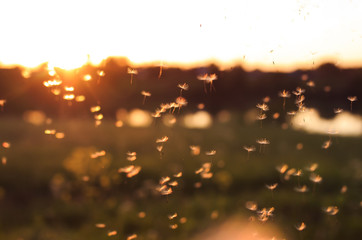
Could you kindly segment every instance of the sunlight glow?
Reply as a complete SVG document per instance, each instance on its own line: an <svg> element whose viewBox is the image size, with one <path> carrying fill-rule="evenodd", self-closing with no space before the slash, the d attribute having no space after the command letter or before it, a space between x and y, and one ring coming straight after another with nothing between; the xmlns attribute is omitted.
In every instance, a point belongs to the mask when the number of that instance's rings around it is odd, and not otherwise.
<svg viewBox="0 0 362 240"><path fill-rule="evenodd" d="M343 136L362 136L362 116L349 113L350 112L344 112L337 115L332 119L325 119L320 116L317 110L313 109L309 109L305 112L298 112L292 120L293 128L306 131L310 133L325 134L335 134Z"/></svg>
<svg viewBox="0 0 362 240"><path fill-rule="evenodd" d="M5 0L0 3L0 22L2 22L2 36L0 44L0 63L7 65L20 64L29 67L34 67L45 62L67 69L78 67L88 61L97 64L109 56L125 56L135 63L163 62L188 64L208 60L213 60L225 64L238 62L247 68L261 68L279 70L301 67L310 68L329 60L341 66L359 66L362 59L362 2L349 0L314 1L304 0L285 1L281 0L203 1L195 1L187 0L178 2L161 0L149 1L142 0L126 1L111 0L105 1L72 1L68 0L56 1L36 0L32 1L18 0Z"/></svg>

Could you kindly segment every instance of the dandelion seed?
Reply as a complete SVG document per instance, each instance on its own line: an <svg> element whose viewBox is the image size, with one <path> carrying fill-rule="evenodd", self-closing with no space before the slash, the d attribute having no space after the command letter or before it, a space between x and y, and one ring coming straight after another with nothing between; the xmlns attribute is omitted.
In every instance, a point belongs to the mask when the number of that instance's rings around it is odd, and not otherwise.
<svg viewBox="0 0 362 240"><path fill-rule="evenodd" d="M304 185L300 187L296 187L293 189L297 192L301 192L302 193L310 191L309 190L309 188L305 185Z"/></svg>
<svg viewBox="0 0 362 240"><path fill-rule="evenodd" d="M128 68L127 71L127 73L131 75L131 79L130 82L132 86L133 80L133 75L137 75L138 73L139 72L135 69Z"/></svg>
<svg viewBox="0 0 362 240"><path fill-rule="evenodd" d="M174 229L178 228L178 224L172 224L168 226L172 229Z"/></svg>
<svg viewBox="0 0 362 240"><path fill-rule="evenodd" d="M138 154L135 152L127 152L127 154L126 152L127 156L135 156Z"/></svg>
<svg viewBox="0 0 362 240"><path fill-rule="evenodd" d="M305 101L305 96L303 95L297 96L297 99L295 100L295 104L299 107L300 110L304 105L303 104L304 99Z"/></svg>
<svg viewBox="0 0 362 240"><path fill-rule="evenodd" d="M125 172L123 173L128 173L132 171L135 167L134 165L130 165L122 168L119 168L118 171L120 173Z"/></svg>
<svg viewBox="0 0 362 240"><path fill-rule="evenodd" d="M88 81L92 80L92 76L89 74L85 75L84 74L83 79L84 81Z"/></svg>
<svg viewBox="0 0 362 240"><path fill-rule="evenodd" d="M163 68L167 66L162 63L164 62L160 62L160 64L158 66L160 67L158 77L159 80L161 77L163 72Z"/></svg>
<svg viewBox="0 0 362 240"><path fill-rule="evenodd" d="M177 178L183 177L181 176L183 175L182 172L179 172L179 173L172 175Z"/></svg>
<svg viewBox="0 0 362 240"><path fill-rule="evenodd" d="M189 145L191 152L191 154L195 156L200 154L200 146L191 145L190 147Z"/></svg>
<svg viewBox="0 0 362 240"><path fill-rule="evenodd" d="M248 158L247 158L249 161L250 153L251 152L256 151L256 150L255 146L243 146L243 150L244 148L246 150L248 154Z"/></svg>
<svg viewBox="0 0 362 240"><path fill-rule="evenodd" d="M203 172L205 171L201 172L201 174L200 174L203 179L208 179L212 178L213 174L214 173L207 172Z"/></svg>
<svg viewBox="0 0 362 240"><path fill-rule="evenodd" d="M307 171L313 172L318 168L318 164L316 163L314 163L304 169L308 170Z"/></svg>
<svg viewBox="0 0 362 240"><path fill-rule="evenodd" d="M94 225L98 228L105 228L106 226L106 224L102 223L98 223Z"/></svg>
<svg viewBox="0 0 362 240"><path fill-rule="evenodd" d="M284 174L287 170L288 169L288 165L286 164L282 164L284 165L280 165L276 167L276 169L280 174Z"/></svg>
<svg viewBox="0 0 362 240"><path fill-rule="evenodd" d="M248 152L252 152L256 150L255 146L243 146L244 149Z"/></svg>
<svg viewBox="0 0 362 240"><path fill-rule="evenodd" d="M161 113L159 111L155 111L157 112L151 114L152 117L156 118L160 118L161 117Z"/></svg>
<svg viewBox="0 0 362 240"><path fill-rule="evenodd" d="M105 76L105 72L102 70L98 70L97 73L97 75L101 77Z"/></svg>
<svg viewBox="0 0 362 240"><path fill-rule="evenodd" d="M351 113L352 111L352 106L353 102L357 101L357 99L358 101L357 96L348 96L347 99L351 102L350 105Z"/></svg>
<svg viewBox="0 0 362 240"><path fill-rule="evenodd" d="M245 203L245 207L248 209L252 211L256 211L258 206L257 207L257 203L253 201L248 201Z"/></svg>
<svg viewBox="0 0 362 240"><path fill-rule="evenodd" d="M92 106L90 109L90 111L93 113L98 112L102 109L101 108L98 104L97 106Z"/></svg>
<svg viewBox="0 0 362 240"><path fill-rule="evenodd" d="M146 97L150 97L151 95L151 93L146 91L141 91L141 95L145 96L143 98L143 106L145 103Z"/></svg>
<svg viewBox="0 0 362 240"><path fill-rule="evenodd" d="M196 173L194 174L199 174L205 170L201 167L202 168L200 168L194 172Z"/></svg>
<svg viewBox="0 0 362 240"><path fill-rule="evenodd" d="M168 141L168 137L166 136L165 136L161 138L156 140L156 143L164 143Z"/></svg>
<svg viewBox="0 0 362 240"><path fill-rule="evenodd" d="M95 120L102 120L103 118L103 114L99 113L101 114L95 114L94 117Z"/></svg>
<svg viewBox="0 0 362 240"><path fill-rule="evenodd" d="M180 88L180 96L182 96L182 92L183 90L186 91L189 89L189 85L186 83L182 83L184 84L178 84L177 87Z"/></svg>
<svg viewBox="0 0 362 240"><path fill-rule="evenodd" d="M131 178L135 176L141 171L141 167L140 166L136 166L129 172L128 172L126 176L129 178Z"/></svg>
<svg viewBox="0 0 362 240"><path fill-rule="evenodd" d="M302 176L303 173L301 169L299 169L294 173L291 175L295 176L299 177Z"/></svg>
<svg viewBox="0 0 362 240"><path fill-rule="evenodd" d="M278 185L278 183L273 183L275 184L267 185L266 186L267 188L272 191L275 189L276 189L276 188Z"/></svg>
<svg viewBox="0 0 362 240"><path fill-rule="evenodd" d="M176 181L171 181L173 182L169 182L168 185L174 187L178 186L178 182Z"/></svg>
<svg viewBox="0 0 362 240"><path fill-rule="evenodd" d="M216 150L211 150L206 152L205 151L205 155L209 156L213 156L216 155Z"/></svg>
<svg viewBox="0 0 362 240"><path fill-rule="evenodd" d="M166 188L160 191L161 195L169 195L173 193L171 192L173 192L171 187L167 188Z"/></svg>
<svg viewBox="0 0 362 240"><path fill-rule="evenodd" d="M295 91L292 91L293 94L297 96L301 96L305 91L306 90L299 87L297 87Z"/></svg>
<svg viewBox="0 0 362 240"><path fill-rule="evenodd" d="M74 87L72 86L65 86L64 89L66 92L73 92L74 91Z"/></svg>
<svg viewBox="0 0 362 240"><path fill-rule="evenodd" d="M278 93L279 97L282 97L283 99L283 110L285 110L286 97L287 98L289 98L291 96L289 92L285 90L282 90L282 91Z"/></svg>
<svg viewBox="0 0 362 240"><path fill-rule="evenodd" d="M266 138L261 138L263 139L259 139L255 141L260 145L260 152L262 151L262 147L263 145L265 149L265 145L266 145L270 144L270 140L269 142Z"/></svg>
<svg viewBox="0 0 362 240"><path fill-rule="evenodd" d="M63 139L65 136L66 135L62 132L57 132L55 135L56 138L59 139Z"/></svg>
<svg viewBox="0 0 362 240"><path fill-rule="evenodd" d="M159 182L160 185L162 185L169 181L170 181L170 177L166 176L167 177L162 177Z"/></svg>
<svg viewBox="0 0 362 240"><path fill-rule="evenodd" d="M64 96L63 94L63 99L69 101L73 100L75 97L75 95L73 94L65 94Z"/></svg>
<svg viewBox="0 0 362 240"><path fill-rule="evenodd" d="M296 169L294 168L289 169L286 173L286 175L290 176L296 173Z"/></svg>
<svg viewBox="0 0 362 240"><path fill-rule="evenodd" d="M48 88L51 87L58 86L62 84L62 82L63 81L59 80L53 79L55 80L51 80L45 81L44 80L43 85Z"/></svg>
<svg viewBox="0 0 362 240"><path fill-rule="evenodd" d="M180 111L181 107L186 106L188 103L186 99L182 97L177 97L175 101L177 105L177 108L178 106Z"/></svg>
<svg viewBox="0 0 362 240"><path fill-rule="evenodd" d="M302 231L306 228L306 224L304 222L300 222L302 223L296 225L295 227L298 231Z"/></svg>
<svg viewBox="0 0 362 240"><path fill-rule="evenodd" d="M260 114L257 116L257 120L263 120L267 118L266 114Z"/></svg>
<svg viewBox="0 0 362 240"><path fill-rule="evenodd" d="M127 240L132 240L137 238L139 236L136 234L131 234L133 235L129 235L127 238Z"/></svg>
<svg viewBox="0 0 362 240"><path fill-rule="evenodd" d="M260 109L260 110L266 112L264 111L269 111L269 108L267 104L263 103L261 104L257 104L256 107Z"/></svg>
<svg viewBox="0 0 362 240"><path fill-rule="evenodd" d="M165 185L161 185L159 186L155 189L159 192L161 192L167 188L167 186Z"/></svg>
<svg viewBox="0 0 362 240"><path fill-rule="evenodd" d="M134 155L132 156L127 156L127 160L130 161L134 161L138 158Z"/></svg>
<svg viewBox="0 0 362 240"><path fill-rule="evenodd" d="M134 165L131 165L118 169L119 174L120 173L125 172L123 173L128 173L134 169Z"/></svg>
<svg viewBox="0 0 362 240"><path fill-rule="evenodd" d="M266 188L270 190L272 194L272 199L273 197L273 192L276 188L278 185L278 183L273 183L275 184L267 185L266 184Z"/></svg>
<svg viewBox="0 0 362 240"><path fill-rule="evenodd" d="M256 140L257 143L262 145L266 145L270 144L270 140L269 142L266 138L264 138Z"/></svg>
<svg viewBox="0 0 362 240"><path fill-rule="evenodd" d="M54 77L56 75L56 71L53 69L49 69L48 71L48 75L52 77Z"/></svg>
<svg viewBox="0 0 362 240"><path fill-rule="evenodd" d="M75 97L75 101L78 102L84 102L86 98L85 97L84 95L79 95ZM59 91L59 94L55 94L54 92L55 95L59 95L60 93Z"/></svg>
<svg viewBox="0 0 362 240"><path fill-rule="evenodd" d="M59 88L54 88L50 90L52 91L51 92L56 96L60 95L61 91Z"/></svg>
<svg viewBox="0 0 362 240"><path fill-rule="evenodd" d="M332 142L331 140L329 140L325 141L322 145L322 148L325 149L327 149L331 146Z"/></svg>
<svg viewBox="0 0 362 240"><path fill-rule="evenodd" d="M107 235L109 236L113 236L117 235L117 231L110 231L110 233L109 231Z"/></svg>
<svg viewBox="0 0 362 240"><path fill-rule="evenodd" d="M179 214L175 213L171 215L168 215L168 219L172 220L173 219L177 217L178 215Z"/></svg>
<svg viewBox="0 0 362 240"><path fill-rule="evenodd" d="M159 145L157 146L156 147L157 151L161 153L162 153L163 147L163 145Z"/></svg>
<svg viewBox="0 0 362 240"><path fill-rule="evenodd" d="M97 127L101 125L102 121L101 120L97 120L96 118L95 123L96 128Z"/></svg>
<svg viewBox="0 0 362 240"><path fill-rule="evenodd" d="M272 217L273 215L273 213L275 209L276 208L272 207L268 209L267 208L263 208L262 210L257 211L258 216L258 220L262 222L264 222L268 221L269 217Z"/></svg>
<svg viewBox="0 0 362 240"><path fill-rule="evenodd" d="M315 85L314 81L309 81L305 84L310 87L315 87Z"/></svg>
<svg viewBox="0 0 362 240"><path fill-rule="evenodd" d="M321 176L314 173L311 173L309 178L312 182L316 183L320 183L322 181L322 177Z"/></svg>
<svg viewBox="0 0 362 240"><path fill-rule="evenodd" d="M335 114L338 114L343 112L343 109L339 108L335 108L334 111Z"/></svg>
<svg viewBox="0 0 362 240"><path fill-rule="evenodd" d="M54 129L47 129L43 132L47 135L54 135L56 132L56 130Z"/></svg>
<svg viewBox="0 0 362 240"><path fill-rule="evenodd" d="M327 214L330 215L334 216L332 215L336 215L339 211L338 207L336 206L329 206L321 209Z"/></svg>
<svg viewBox="0 0 362 240"><path fill-rule="evenodd" d="M204 87L205 93L207 92L206 89L206 83L209 83L210 85L210 91L211 93L212 89L216 90L215 89L213 86L213 81L217 80L217 75L215 74L205 74L197 76L198 81L199 80L204 81Z"/></svg>
<svg viewBox="0 0 362 240"><path fill-rule="evenodd" d="M106 151L102 150L103 151L98 151L91 154L90 157L93 159L97 158L101 156L105 156L106 155Z"/></svg>
<svg viewBox="0 0 362 240"><path fill-rule="evenodd" d="M259 120L260 120L261 126L262 129L262 120L266 119L267 118L266 114L262 114L264 113L260 114L259 114L256 119Z"/></svg>
<svg viewBox="0 0 362 240"><path fill-rule="evenodd" d="M289 179L290 181L290 176L294 174L295 174L296 170L295 168L292 168L287 171L286 172L284 176L284 180L288 181Z"/></svg>

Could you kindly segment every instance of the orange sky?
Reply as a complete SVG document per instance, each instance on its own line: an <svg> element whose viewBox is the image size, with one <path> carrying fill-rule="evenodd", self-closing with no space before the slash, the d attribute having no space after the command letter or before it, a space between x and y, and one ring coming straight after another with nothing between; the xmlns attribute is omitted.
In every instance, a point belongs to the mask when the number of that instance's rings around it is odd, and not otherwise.
<svg viewBox="0 0 362 240"><path fill-rule="evenodd" d="M64 0L60 1L36 0L3 0L0 4L0 20L2 27L0 42L0 63L6 65L17 64L32 67L48 61L50 65L65 68L78 67L85 63L89 54L92 63L98 63L109 56L127 56L134 64L149 62L181 63L186 64L212 59L224 64L236 61L248 69L260 68L266 70L292 70L300 67L311 68L326 61L331 61L342 67L358 67L362 65L362 1L354 0L322 0L318 1L298 0L251 0L229 1L193 1L189 0L177 1L143 0L121 1Z"/></svg>

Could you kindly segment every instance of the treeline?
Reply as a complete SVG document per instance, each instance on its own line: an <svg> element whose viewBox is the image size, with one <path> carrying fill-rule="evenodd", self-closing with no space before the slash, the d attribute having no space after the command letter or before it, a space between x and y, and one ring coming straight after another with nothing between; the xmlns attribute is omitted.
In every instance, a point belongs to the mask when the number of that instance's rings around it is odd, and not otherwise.
<svg viewBox="0 0 362 240"><path fill-rule="evenodd" d="M332 64L324 64L314 70L300 70L288 73L255 71L247 72L241 66L232 67L222 71L215 65L184 70L177 68L163 68L162 74L159 79L160 67L145 67L137 69L138 74L133 76L133 84L130 83L131 76L127 71L131 66L126 59L109 58L100 66L85 65L77 70L67 71L60 69L55 69L58 77L63 82L61 86L73 86L75 95L85 95L85 102L64 101L62 95L56 96L42 83L54 77L49 76L46 65L33 70L27 78L23 77L22 69L18 67L0 69L0 99L6 99L1 115L18 115L27 110L41 110L50 116L72 116L89 115L89 106L100 105L105 116L114 116L116 110L120 108L132 109L139 108L154 111L162 103L173 102L180 94L180 90L176 85L185 83L189 84L189 90L183 91L182 96L189 102L188 106L184 111L196 111L198 103L203 103L208 111L215 113L224 109L242 111L252 108L266 96L270 97L269 107L275 111L282 111L282 100L277 93L286 88L290 93L298 87L305 89L305 103L307 107L317 107L323 116L332 116L334 107L349 110L348 96L357 96L358 100L362 98L362 68L356 69L341 69ZM209 83L205 83L196 77L206 73L210 74L215 73L218 79L213 82L214 87L210 88ZM290 111L296 110L293 94L287 101L286 109ZM362 104L356 102L352 110L361 114ZM147 91L151 93L143 105L143 97L140 91ZM83 77L88 74L93 78L89 81L84 81ZM99 76L99 71L104 71L105 76Z"/></svg>

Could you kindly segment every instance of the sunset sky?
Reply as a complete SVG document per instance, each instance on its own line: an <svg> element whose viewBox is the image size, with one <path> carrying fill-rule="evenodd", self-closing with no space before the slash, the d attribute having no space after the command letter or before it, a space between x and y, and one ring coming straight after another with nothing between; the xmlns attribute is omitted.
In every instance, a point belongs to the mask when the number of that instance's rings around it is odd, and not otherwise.
<svg viewBox="0 0 362 240"><path fill-rule="evenodd" d="M125 56L135 63L164 62L168 64L177 63L188 64L212 59L224 64L237 62L248 69L260 68L266 70L290 70L298 68L312 68L326 61L330 61L341 67L360 67L362 63L362 0L322 0L318 1L298 0L251 0L229 1L205 1L185 0L181 1L161 0L104 1L44 0L3 0L0 4L1 37L0 42L0 63L4 65L16 64L33 67L45 62L64 68L78 67L85 63L88 55L94 64L110 56Z"/></svg>

